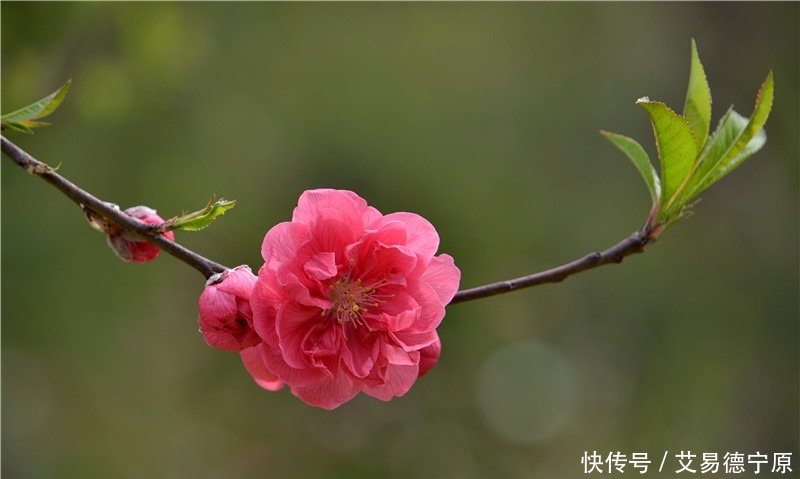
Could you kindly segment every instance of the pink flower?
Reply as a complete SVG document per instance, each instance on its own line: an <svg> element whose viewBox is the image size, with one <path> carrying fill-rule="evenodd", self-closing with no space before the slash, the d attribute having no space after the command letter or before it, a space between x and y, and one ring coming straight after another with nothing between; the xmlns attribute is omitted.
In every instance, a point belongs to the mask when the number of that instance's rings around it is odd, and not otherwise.
<svg viewBox="0 0 800 479"><path fill-rule="evenodd" d="M107 228L108 233L107 240L108 244L119 257L125 261L136 262L146 262L155 259L160 252L159 248L125 231L118 228ZM145 206L138 206L123 210L126 214L145 223L153 225L159 225L165 221L157 214L155 210ZM174 242L174 233L170 231L161 235Z"/></svg>
<svg viewBox="0 0 800 479"><path fill-rule="evenodd" d="M361 392L383 400L404 395L418 377L427 372L438 360L441 347L436 329L445 315L445 306L453 297L458 288L460 272L449 255L435 256L439 241L438 233L426 219L411 213L382 214L351 191L323 189L303 192L291 221L278 224L267 233L262 246L265 263L261 268L251 298L255 329L263 342L254 348L259 354L249 357L251 374L257 369L273 373L304 401L312 405L332 410Z"/></svg>
<svg viewBox="0 0 800 479"><path fill-rule="evenodd" d="M252 289L257 279L248 266L244 265L214 275L207 281L205 289L199 299L200 314L198 319L203 337L208 345L226 351L238 352L256 345L262 341L253 329L253 316L249 301Z"/></svg>
<svg viewBox="0 0 800 479"><path fill-rule="evenodd" d="M207 281L205 289L199 299L200 314L198 320L203 337L208 345L225 351L240 352L243 363L258 385L269 390L278 390L283 386L283 382L266 368L260 360L256 346L262 341L253 328L253 316L250 304L251 293L257 279L248 266L244 265L214 275Z"/></svg>

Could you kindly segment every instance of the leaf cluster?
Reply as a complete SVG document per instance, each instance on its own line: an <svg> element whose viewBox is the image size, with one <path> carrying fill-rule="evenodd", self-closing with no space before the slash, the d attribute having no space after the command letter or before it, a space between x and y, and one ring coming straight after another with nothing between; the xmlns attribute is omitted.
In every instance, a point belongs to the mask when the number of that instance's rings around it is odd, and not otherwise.
<svg viewBox="0 0 800 479"><path fill-rule="evenodd" d="M660 164L660 174L655 169L648 155L639 143L629 137L605 131L600 132L628 157L643 177L651 196L652 206L646 228L651 237L656 238L671 225L690 214L690 209L698 195L736 168L746 159L763 147L766 142L766 135L763 129L773 104L774 92L773 73L769 72L757 95L754 111L749 120L730 108L720 121L715 131L709 135L711 119L711 95L705 72L699 58L696 43L692 39L692 55L688 90L682 116L677 114L663 103L652 101L645 96L635 102L646 110L651 120Z"/></svg>

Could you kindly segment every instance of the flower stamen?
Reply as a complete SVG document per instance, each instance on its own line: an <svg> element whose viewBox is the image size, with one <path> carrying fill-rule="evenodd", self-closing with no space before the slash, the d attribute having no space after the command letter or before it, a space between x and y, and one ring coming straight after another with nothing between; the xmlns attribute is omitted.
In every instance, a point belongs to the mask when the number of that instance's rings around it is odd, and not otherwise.
<svg viewBox="0 0 800 479"><path fill-rule="evenodd" d="M379 294L378 290L389 282L385 278L366 287L360 278L353 280L351 267L349 273L342 276L329 286L330 290L329 297L333 303L332 307L321 312L321 316L326 317L333 316L338 324L342 326L342 330L345 340L349 340L346 329L349 322L355 330L360 326L367 328L370 333L375 330L366 322L365 315L371 312L371 308L377 308L386 303L386 299L393 297L395 295Z"/></svg>

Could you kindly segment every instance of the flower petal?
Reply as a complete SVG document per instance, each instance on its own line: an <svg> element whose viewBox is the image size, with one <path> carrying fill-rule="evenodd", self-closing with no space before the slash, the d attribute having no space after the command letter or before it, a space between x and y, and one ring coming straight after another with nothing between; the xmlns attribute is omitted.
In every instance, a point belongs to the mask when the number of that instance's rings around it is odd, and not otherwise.
<svg viewBox="0 0 800 479"><path fill-rule="evenodd" d="M277 314L275 326L279 339L279 346L283 357L287 364L294 368L306 368L311 366L304 347L309 330L322 321L318 309L307 308L293 302L283 304Z"/></svg>
<svg viewBox="0 0 800 479"><path fill-rule="evenodd" d="M389 364L410 366L418 363L418 355L412 353L415 351L407 351L393 344L389 341L385 341L381 348L383 356Z"/></svg>
<svg viewBox="0 0 800 479"><path fill-rule="evenodd" d="M272 391L276 391L282 388L284 384L279 377L270 371L267 367L262 357L262 346L256 346L242 350L240 354L243 364L254 380L260 387Z"/></svg>
<svg viewBox="0 0 800 479"><path fill-rule="evenodd" d="M334 277L338 272L336 264L336 258L334 252L322 252L312 256L303 266L304 270L309 277L319 280L324 280Z"/></svg>
<svg viewBox="0 0 800 479"><path fill-rule="evenodd" d="M424 258L431 258L437 251L439 244L439 235L431 223L424 218L414 213L398 212L385 215L378 223L386 223L394 221L400 222L405 225L407 239L405 245Z"/></svg>
<svg viewBox="0 0 800 479"><path fill-rule="evenodd" d="M358 229L364 229L364 217L365 213L369 215L367 202L351 191L327 189L317 189L303 192L298 201L298 205L293 212L293 222L297 223L314 224L322 216L325 210L334 210L339 212L347 219L347 223Z"/></svg>
<svg viewBox="0 0 800 479"><path fill-rule="evenodd" d="M307 226L300 224L287 222L283 222L272 227L267 233L262 244L261 252L266 264L282 264L293 260L298 249L311 238Z"/></svg>
<svg viewBox="0 0 800 479"><path fill-rule="evenodd" d="M307 368L301 369L293 368L286 364L279 349L271 347L262 342L262 358L268 369L274 373L284 382L292 387L304 387L313 384L318 381L327 376L331 376L330 371L314 368Z"/></svg>
<svg viewBox="0 0 800 479"><path fill-rule="evenodd" d="M257 346L245 349L241 353L242 362L247 370L253 378L256 384L269 391L276 391L283 387L283 381L269 370L262 357L262 346Z"/></svg>
<svg viewBox="0 0 800 479"><path fill-rule="evenodd" d="M418 351L427 347L436 342L438 338L436 331L429 331L427 332L412 333L406 332L391 332L391 338L407 352Z"/></svg>
<svg viewBox="0 0 800 479"><path fill-rule="evenodd" d="M293 387L291 392L309 404L329 410L334 409L356 396L361 388L345 373L340 371L332 376L327 376L322 378L314 383L304 387Z"/></svg>
<svg viewBox="0 0 800 479"><path fill-rule="evenodd" d="M409 273L414 270L417 262L417 257L412 250L402 246L385 247L381 246L374 249L364 260L359 266L359 273L362 279L366 281L374 281L385 280L393 284L406 285L406 278Z"/></svg>
<svg viewBox="0 0 800 479"><path fill-rule="evenodd" d="M275 284L275 276L271 275L265 265L259 272L259 278L253 288L251 295L250 304L253 314L253 325L255 330L264 341L273 346L277 346L279 340L277 334L275 327L277 312L281 305L285 300L285 296Z"/></svg>
<svg viewBox="0 0 800 479"><path fill-rule="evenodd" d="M206 288L201 295L199 299L200 318L206 318L209 322L218 318L231 319L235 319L238 311L235 296L221 291L216 287L212 286Z"/></svg>
<svg viewBox="0 0 800 479"><path fill-rule="evenodd" d="M418 282L406 290L408 295L414 298L419 306L419 314L415 321L410 325L399 330L410 332L427 332L432 331L438 327L445 315L445 307L441 304L437 292L425 282Z"/></svg>
<svg viewBox="0 0 800 479"><path fill-rule="evenodd" d="M312 292L306 284L302 283L300 279L293 274L289 274L287 281L283 288L286 294L293 300L299 304L306 306L319 308L324 310L330 308L332 302L327 298L323 298L312 295ZM317 290L321 289L321 285L318 283L315 285Z"/></svg>
<svg viewBox="0 0 800 479"><path fill-rule="evenodd" d="M455 266L453 258L445 253L432 259L427 268L421 275L421 279L435 290L443 306L446 305L451 301L458 289L461 276L460 270Z"/></svg>
<svg viewBox="0 0 800 479"><path fill-rule="evenodd" d="M385 401L389 400L396 396L403 396L411 387L419 374L419 367L417 364L411 365L399 365L389 364L386 369L385 375L386 383L378 386L367 386L363 389L365 393L378 399Z"/></svg>
<svg viewBox="0 0 800 479"><path fill-rule="evenodd" d="M248 266L243 265L229 271L222 281L217 284L217 289L243 299L249 300L253 287L257 279Z"/></svg>
<svg viewBox="0 0 800 479"><path fill-rule="evenodd" d="M352 224L345 215L335 210L324 210L318 220L310 229L312 236L307 245L308 249L304 251L311 255L323 252L332 252L338 258L343 258L346 246L356 241L357 235L360 235L362 231L361 226Z"/></svg>
<svg viewBox="0 0 800 479"><path fill-rule="evenodd" d="M422 377L437 363L441 353L441 343L437 336L436 341L430 345L420 350L419 375L418 377Z"/></svg>
<svg viewBox="0 0 800 479"><path fill-rule="evenodd" d="M342 363L354 377L361 379L367 377L371 371L375 360L378 355L380 348L380 344L376 339L379 333L371 333L363 328L359 328L359 330L351 332L348 340L342 344L341 352Z"/></svg>

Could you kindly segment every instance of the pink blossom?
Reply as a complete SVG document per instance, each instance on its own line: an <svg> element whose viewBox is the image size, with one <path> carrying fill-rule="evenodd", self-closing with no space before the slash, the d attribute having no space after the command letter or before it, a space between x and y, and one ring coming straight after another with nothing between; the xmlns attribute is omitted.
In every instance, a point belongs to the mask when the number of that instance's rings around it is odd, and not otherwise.
<svg viewBox="0 0 800 479"><path fill-rule="evenodd" d="M125 261L136 262L146 262L155 259L160 252L159 248L125 231L114 227L114 231L110 230L107 239L108 244L119 257ZM165 221L157 214L155 210L145 206L138 206L124 210L124 213L142 222L153 225L159 225ZM174 233L170 231L161 235L174 242Z"/></svg>
<svg viewBox="0 0 800 479"><path fill-rule="evenodd" d="M238 352L256 345L262 341L253 329L253 316L249 301L253 287L257 279L248 266L245 265L213 275L207 282L205 289L199 299L200 314L198 319L203 336L208 345L222 350Z"/></svg>
<svg viewBox="0 0 800 479"><path fill-rule="evenodd" d="M291 221L278 224L267 233L262 245L263 264L251 296L255 330L264 342L254 348L259 353L248 357L250 374L257 369L273 373L299 397L312 405L332 410L361 392L383 400L404 395L418 378L437 362L441 348L436 330L445 315L445 306L453 297L458 288L460 272L449 255L434 256L440 242L437 232L427 220L413 213L382 214L353 192L323 189L303 192Z"/></svg>

